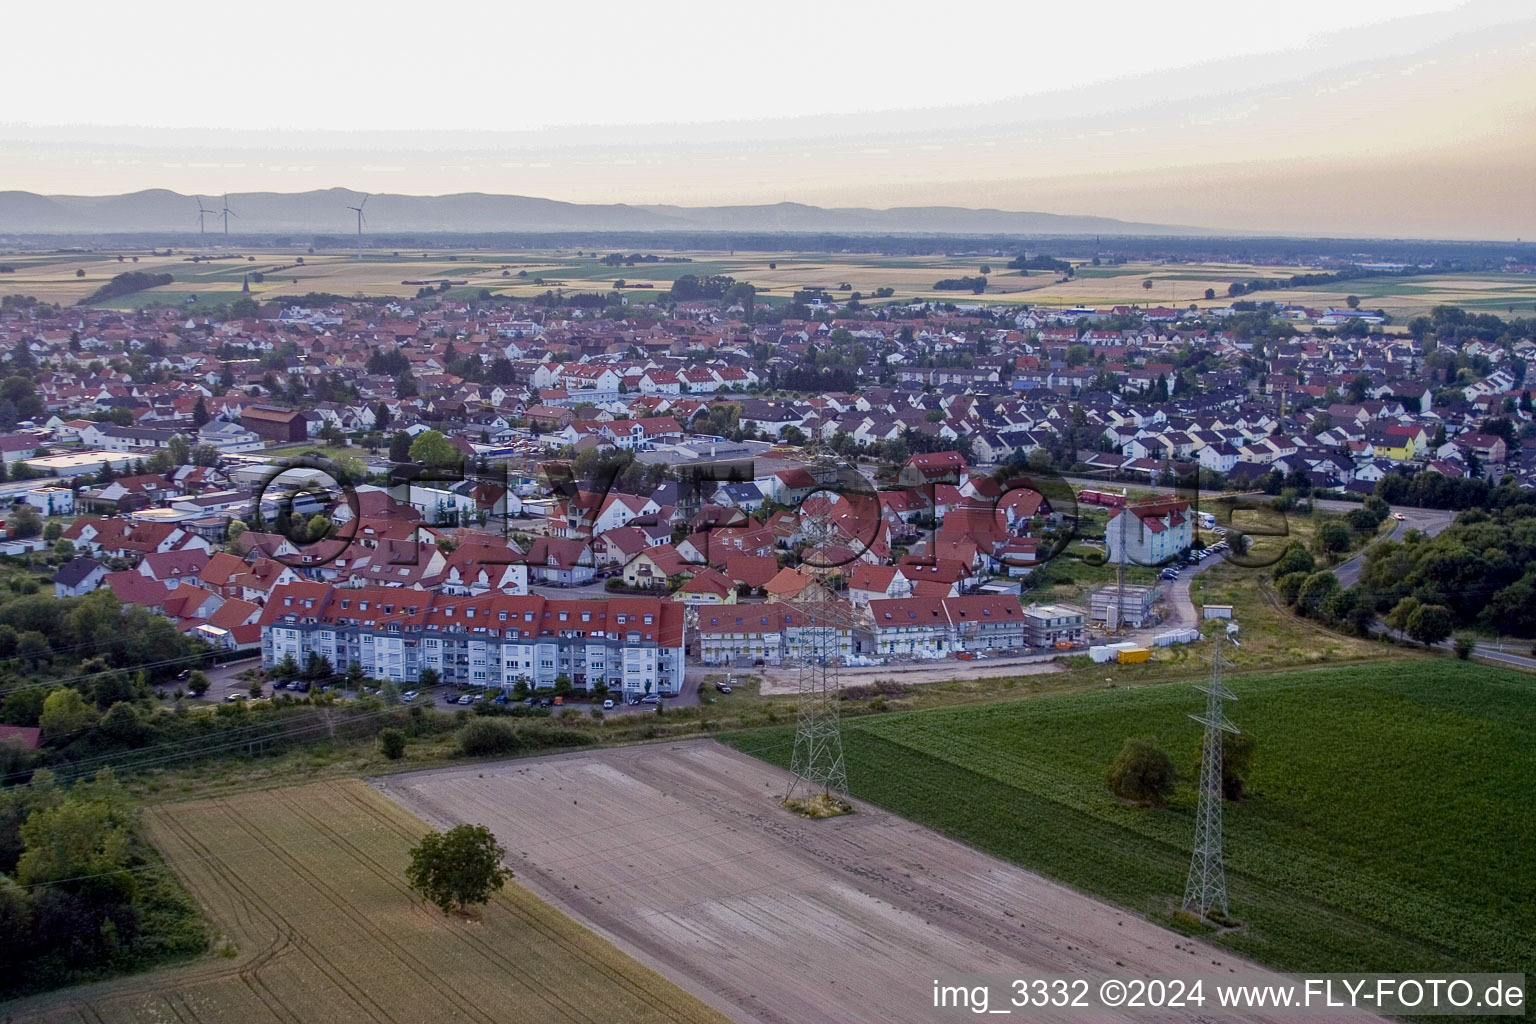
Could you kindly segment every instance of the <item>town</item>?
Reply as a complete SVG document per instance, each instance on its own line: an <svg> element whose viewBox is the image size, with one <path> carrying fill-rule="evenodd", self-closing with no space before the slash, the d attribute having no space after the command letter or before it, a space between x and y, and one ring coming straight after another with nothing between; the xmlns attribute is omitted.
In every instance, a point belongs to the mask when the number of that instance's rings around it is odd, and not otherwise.
<svg viewBox="0 0 1536 1024"><path fill-rule="evenodd" d="M844 657L909 659L1077 649L1096 627L1168 619L1156 586L1124 588L1073 608L1031 598L1031 574L1059 550L1048 538L1097 501L1135 514L1133 529L1105 528L1101 539L1110 563L1170 567L1195 548L1201 490L1330 496L1458 508L1507 478L1524 487L1536 480L1536 445L1527 370L1536 340L1494 318L1448 309L1387 329L1377 316L1327 313L1331 328L1296 329L1313 312L1261 301L1189 310L1129 307L1060 310L816 301L810 318L754 317L738 302L693 300L596 315L579 307L433 300L260 305L223 317L13 305L0 318L8 375L4 392L7 555L52 554L58 597L104 587L219 650L261 653L264 667L311 662L413 687L425 672L459 686L603 689L628 699L681 693L685 663L776 666L803 646L793 606L810 591L840 602ZM1053 507L1044 473L1089 477L1067 507ZM808 544L837 549L808 567Z"/></svg>
<svg viewBox="0 0 1536 1024"><path fill-rule="evenodd" d="M1275 759L1300 722L1389 678L1395 689L1363 698L1350 734L1364 764L1389 740L1361 723L1401 714L1401 688L1460 686L1536 668L1536 551L1524 539L1536 501L1536 417L1530 396L1536 320L1439 305L1411 314L1289 303L1241 283L1190 305L1043 305L992 296L975 303L811 287L776 296L744 279L693 274L695 255L670 263L667 289L465 295L240 297L220 307L158 303L149 283L132 310L7 297L0 315L1 657L12 676L0 702L0 747L18 802L58 774L82 800L115 788L255 789L235 802L262 821L323 799L328 817L356 832L392 813L451 821L473 814L523 844L548 825L556 845L515 863L551 922L590 921L639 949L654 940L637 887L610 881L612 911L575 903L595 878L623 877L608 860L568 880L556 865L585 857L588 817L632 834L655 868L728 863L710 900L763 888L763 874L845 879L831 831L795 840L792 865L764 869L750 855L776 820L865 815L878 864L904 864L907 821L862 800L873 795L935 825L952 795L902 796L954 771L1005 771L1004 799L1040 800L1063 763L1082 779L1071 802L1035 805L1053 835L1075 835L1081 813L1204 816L1212 800L1234 804L1238 842L1269 848L1241 813L1266 804L1247 790L1256 736ZM1249 915L1295 964L1324 932L1283 918L1286 898L1229 897L1201 865L1221 856L1221 832L1199 832L1176 925L1201 930ZM1121 911L1098 904L1134 863L1139 897L1161 908L1187 863L1148 868L1141 853L1095 870L1088 831L1071 864L1020 856L1080 885L1072 943L1108 941ZM110 947L64 959L66 920L35 903L38 953L16 992L109 973ZM1034 832L1009 827L944 852L916 883L942 903L1000 869L990 855ZM966 915L947 912L936 930L903 913L880 927L908 958L936 933L958 966ZM182 903L184 933L137 932L168 960L202 956L215 940ZM703 944L768 949L780 908ZM1397 868L1337 904L1368 929ZM1174 767L1199 737L1189 718L1207 724L1196 770L1219 781L1194 791ZM1008 263L1069 278L1094 264L1022 252ZM776 968L762 975L793 1003L838 1013ZM661 255L586 251L566 263L655 266ZM1339 855L1329 839L1301 853L1312 889ZM1495 920L1458 939L1469 957L1494 948ZM695 965L689 992L730 991L730 981ZM1043 881L1008 864L1010 891L1030 900ZM527 937L485 891L498 935ZM817 912L816 944L845 926L841 912ZM1184 682L1213 674L1200 717ZM1227 732L1226 699L1257 695ZM1334 810L1317 801L1299 810L1322 829ZM1370 285L1369 270L1333 268L1350 287ZM738 835L728 850L674 836ZM186 900L171 882L134 900ZM993 810L943 829L963 838ZM269 940L255 926L240 932L247 951ZM356 884L393 886L387 865ZM186 869L179 841L150 833ZM347 831L323 842L336 867ZM1157 910L1142 946L1164 942ZM678 889L671 906L709 905Z"/></svg>

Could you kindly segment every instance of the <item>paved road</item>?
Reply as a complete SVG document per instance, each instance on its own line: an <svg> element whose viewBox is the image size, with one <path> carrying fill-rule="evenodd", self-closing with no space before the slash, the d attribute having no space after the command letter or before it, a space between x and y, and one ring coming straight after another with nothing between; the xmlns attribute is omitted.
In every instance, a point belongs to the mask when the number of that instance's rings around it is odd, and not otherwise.
<svg viewBox="0 0 1536 1024"><path fill-rule="evenodd" d="M1348 587L1357 582L1364 566L1364 555L1372 546L1380 541L1405 534L1408 530L1415 529L1432 537L1441 532L1453 522L1455 513L1451 511L1398 507L1393 509L1394 514L1404 516L1401 521L1394 520L1392 530L1373 541L1346 561L1335 568L1334 573L1343 587ZM1355 507L1346 502L1319 502L1319 506L1332 509L1336 506Z"/></svg>
<svg viewBox="0 0 1536 1024"><path fill-rule="evenodd" d="M1364 566L1364 555L1375 543L1405 533L1409 529L1417 529L1431 536L1438 534L1453 521L1454 512L1403 507L1394 511L1403 516L1403 520L1393 520L1391 529L1363 548L1349 559L1334 568L1334 573L1343 588L1357 583ZM1169 611L1168 620L1157 627L1157 631L1181 628L1198 628L1199 618L1190 593L1193 577L1220 562L1220 556L1209 558L1194 567L1185 567L1179 579L1166 584L1165 593ZM1347 510L1360 507L1349 502L1319 501L1317 506L1333 510Z"/></svg>
<svg viewBox="0 0 1536 1024"><path fill-rule="evenodd" d="M1520 669L1536 671L1536 658L1529 655L1531 648L1523 646L1511 651L1503 642L1477 641L1474 645L1474 654L1477 658ZM1385 633L1405 643L1413 642L1403 632L1389 628L1379 620L1374 624L1373 632ZM1441 650L1454 651L1454 640L1446 640L1432 646Z"/></svg>
<svg viewBox="0 0 1536 1024"><path fill-rule="evenodd" d="M1476 657L1512 667L1536 671L1536 657L1532 657L1527 654L1515 654L1489 642L1477 642L1473 650ZM1437 646L1447 649L1452 649L1453 645L1448 641Z"/></svg>

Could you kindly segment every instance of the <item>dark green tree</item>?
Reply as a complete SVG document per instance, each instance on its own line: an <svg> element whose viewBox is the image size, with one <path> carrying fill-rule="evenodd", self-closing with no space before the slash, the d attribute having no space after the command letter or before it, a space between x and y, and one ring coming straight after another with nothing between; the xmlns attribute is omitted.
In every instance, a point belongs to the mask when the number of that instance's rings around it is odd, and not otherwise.
<svg viewBox="0 0 1536 1024"><path fill-rule="evenodd" d="M1111 792L1122 799L1153 806L1163 806L1174 789L1176 775L1171 759L1157 744L1153 737L1128 739L1107 772L1106 782Z"/></svg>
<svg viewBox="0 0 1536 1024"><path fill-rule="evenodd" d="M463 824L443 832L429 831L410 852L410 862L405 874L410 887L448 915L470 905L485 904L514 873L502 865L506 852L486 826Z"/></svg>

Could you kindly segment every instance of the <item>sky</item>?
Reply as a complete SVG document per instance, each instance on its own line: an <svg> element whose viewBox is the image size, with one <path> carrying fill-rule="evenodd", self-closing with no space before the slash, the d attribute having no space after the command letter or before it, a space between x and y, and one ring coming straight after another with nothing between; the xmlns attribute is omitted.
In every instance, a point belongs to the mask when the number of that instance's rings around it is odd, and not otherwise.
<svg viewBox="0 0 1536 1024"><path fill-rule="evenodd" d="M132 5L82 0L68 6L68 33L60 33L60 9L32 3L7 12L8 38L49 42L12 48L0 73L8 100L0 112L0 189L102 195L158 187L207 194L345 187L381 193L504 192L572 201L710 205L790 201L843 206L949 205L1111 216L1132 220L1254 230L1423 237L1536 237L1536 197L1528 187L1536 139L1536 8L1523 0L1290 0L1280 8L1236 8L1226 0L1069 4L885 2L734 4L683 2L543 4L460 2L443 8L390 2L221 4L152 0Z"/></svg>

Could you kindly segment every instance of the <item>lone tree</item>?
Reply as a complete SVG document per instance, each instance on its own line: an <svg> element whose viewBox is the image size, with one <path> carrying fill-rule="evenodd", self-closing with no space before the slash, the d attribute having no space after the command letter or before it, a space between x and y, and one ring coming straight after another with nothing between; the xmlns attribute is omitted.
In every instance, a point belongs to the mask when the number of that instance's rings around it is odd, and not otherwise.
<svg viewBox="0 0 1536 1024"><path fill-rule="evenodd" d="M1107 773L1106 781L1112 793L1123 799L1159 807L1164 805L1174 789L1175 773L1171 759L1151 737L1128 739Z"/></svg>
<svg viewBox="0 0 1536 1024"><path fill-rule="evenodd" d="M406 876L410 887L447 914L472 904L484 904L514 873L500 864L506 853L486 826L464 824L443 832L429 831L411 851Z"/></svg>

